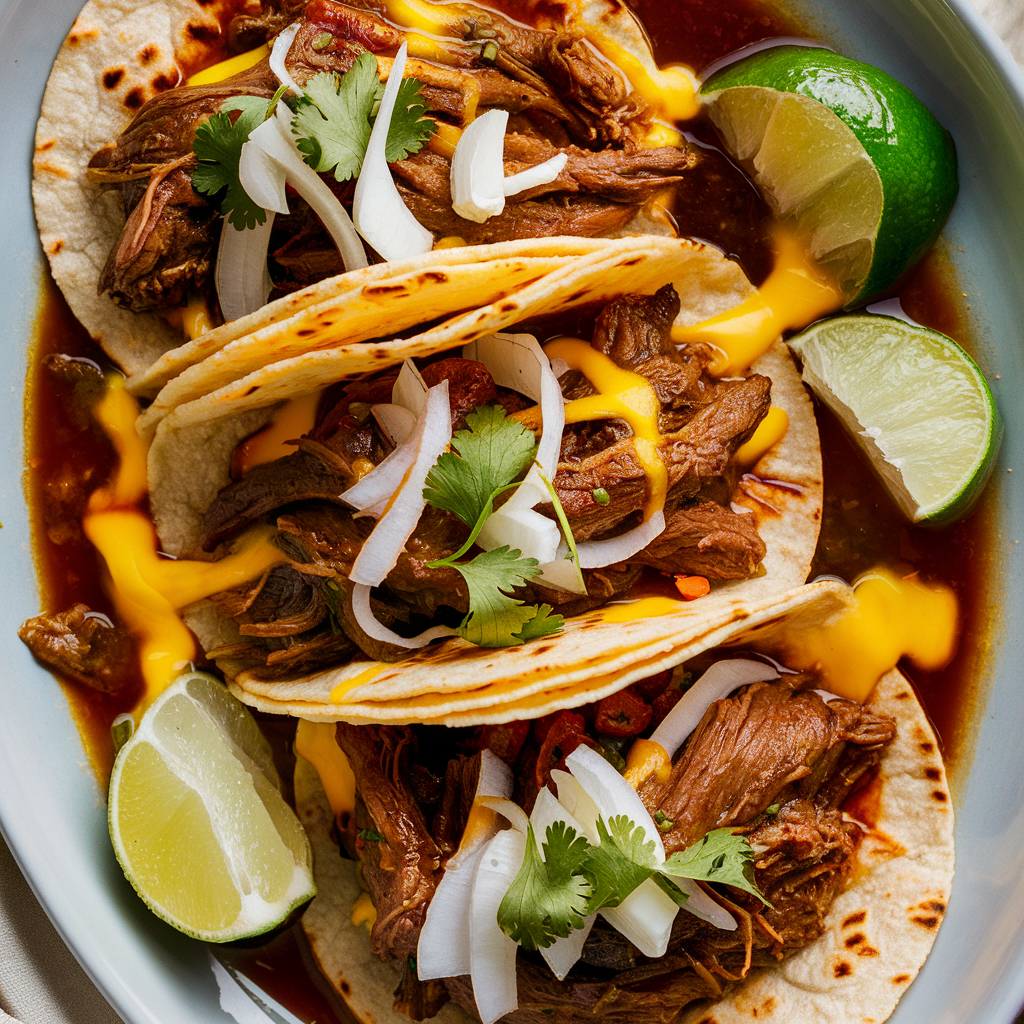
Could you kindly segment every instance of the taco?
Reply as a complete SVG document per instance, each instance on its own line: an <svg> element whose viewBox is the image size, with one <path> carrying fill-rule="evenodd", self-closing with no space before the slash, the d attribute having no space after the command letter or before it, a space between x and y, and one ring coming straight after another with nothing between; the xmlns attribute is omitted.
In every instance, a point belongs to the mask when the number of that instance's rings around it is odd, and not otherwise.
<svg viewBox="0 0 1024 1024"><path fill-rule="evenodd" d="M581 689L599 697L677 661L694 639L721 635L753 605L805 581L821 516L821 467L813 412L785 346L777 345L744 377L720 382L707 374L708 349L671 342L671 325L735 294L737 269L713 249L678 239L621 239L507 297L396 342L320 347L317 334L304 340L311 351L288 355L217 389L225 370L279 349L240 338L185 371L191 391L163 408L149 453L149 502L164 550L179 558L218 559L255 526L271 528L280 563L247 584L190 609L189 623L242 699L264 710L346 721L521 715L522 701L539 713L578 702ZM486 488L504 488L501 499L467 515L450 494L426 506L423 496L449 468L491 477L494 449L524 443L523 454ZM265 419L305 406L309 421L281 439L297 438L298 450L237 472ZM592 341L564 340L543 350L522 327L572 310L589 311ZM743 464L734 457L772 409L789 425ZM393 548L391 569L367 583L358 564L380 543ZM430 395L444 388L435 452L426 450ZM644 574L661 595L636 608L608 604L634 598ZM616 295L614 264L628 264L629 282L648 294ZM697 600L684 600L671 578L691 576L706 593ZM388 434L387 420L401 412L409 423L406 441ZM412 501L404 533L396 532L390 508ZM670 281L683 278L700 300L683 303ZM377 508L357 496L381 489ZM643 461L648 427L655 458ZM648 403L645 421L628 402Z"/></svg>
<svg viewBox="0 0 1024 1024"><path fill-rule="evenodd" d="M428 125L391 166L402 201L424 230L419 247L404 251L375 242L387 260L412 259L435 244L474 245L561 237L562 243L537 246L555 256L578 253L589 236L675 232L665 204L700 157L679 135L655 124L664 112L652 90L633 87L659 75L646 38L625 6L594 0L539 19L531 30L492 10L465 4L418 4L402 11L409 22L445 37L446 49L370 4L344 5L333 1L260 0L244 10L190 0L132 4L88 0L55 62L38 123L33 191L40 234L55 278L76 316L120 367L142 374L167 350L224 319L238 323L228 331L237 338L280 316L339 294L335 275L367 264L359 240L341 251L322 223L352 207L352 188L340 168L316 185L338 209L327 216L297 183L286 214L269 214L269 284L256 301L219 308L218 246L233 235L222 214L233 216L222 191L199 191L197 134L236 102L261 101L264 109L282 81L304 87L319 74L343 75L368 54L386 81L400 43L410 46L406 75L417 79ZM503 162L508 176L559 158L559 173L509 197L504 212L474 220L455 214L449 182L454 149L466 125L491 110L511 117ZM269 49L279 39L283 66L270 68ZM305 140L303 153L321 153L320 140ZM439 253L434 263L471 261Z"/></svg>
<svg viewBox="0 0 1024 1024"><path fill-rule="evenodd" d="M295 783L299 815L312 839L319 894L303 916L303 927L322 971L361 1019L492 1019L510 1009L504 1020L742 1022L770 1018L803 1022L837 1016L885 1021L928 955L948 903L954 863L952 810L936 739L909 682L895 669L882 678L865 706L834 697L816 673L792 673L763 657L781 654L809 625L825 623L845 608L847 588L823 581L761 606L717 649L698 641L677 669L638 682L618 696L530 721L442 730L427 726L363 725L300 725ZM538 848L546 833L548 861L558 856L548 824L562 819L595 842L573 782L593 786L577 747L632 766L631 745L647 738L680 746L670 774L640 780L639 796L667 856L739 835L750 843L752 872L702 881L680 911L668 901L669 931L639 926L626 901L547 946L485 933L472 913L488 896L482 858L507 847L517 850L495 903L516 877L528 838L515 843L522 820L499 801L489 820L482 812L482 796L510 797L531 817ZM466 947L504 940L503 956L474 956ZM526 918L544 890L539 882L517 906ZM519 919L503 905L497 915L512 934ZM656 919L660 902L648 893L647 912ZM625 801L615 813L640 814Z"/></svg>

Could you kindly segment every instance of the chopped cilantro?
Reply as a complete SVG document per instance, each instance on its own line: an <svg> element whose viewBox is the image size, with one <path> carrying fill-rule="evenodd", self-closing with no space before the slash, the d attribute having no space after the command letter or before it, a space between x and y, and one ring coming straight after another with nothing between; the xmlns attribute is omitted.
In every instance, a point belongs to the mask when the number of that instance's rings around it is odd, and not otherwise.
<svg viewBox="0 0 1024 1024"><path fill-rule="evenodd" d="M383 842L384 840L382 835L377 831L370 829L363 829L358 832L357 838L366 842Z"/></svg>
<svg viewBox="0 0 1024 1024"><path fill-rule="evenodd" d="M265 120L270 104L269 100L250 96L238 96L225 101L220 110L197 129L192 149L199 163L190 177L196 190L213 198L224 194L219 202L221 212L237 230L251 229L266 222L266 212L249 198L239 180L239 165L241 150L251 131ZM232 122L231 112L240 112Z"/></svg>
<svg viewBox="0 0 1024 1024"><path fill-rule="evenodd" d="M657 810L653 816L653 819L659 831L666 833L670 832L674 826L674 820L667 817L663 811Z"/></svg>
<svg viewBox="0 0 1024 1024"><path fill-rule="evenodd" d="M340 76L332 72L321 72L310 79L296 105L297 112L292 124L298 147L307 163L319 173L333 172L339 183L357 176L360 170L383 89L378 73L376 57L364 51L347 72ZM420 92L421 84L417 79L405 78L400 85L387 137L386 156L387 162L395 162L419 150L436 130L436 123L425 115L427 109Z"/></svg>
<svg viewBox="0 0 1024 1024"><path fill-rule="evenodd" d="M609 505L611 499L609 493L605 488L601 487L592 491L592 496L595 502L600 505L605 506Z"/></svg>
<svg viewBox="0 0 1024 1024"><path fill-rule="evenodd" d="M773 803L767 807L764 813L767 815L772 816L777 815L781 807L781 803Z"/></svg>

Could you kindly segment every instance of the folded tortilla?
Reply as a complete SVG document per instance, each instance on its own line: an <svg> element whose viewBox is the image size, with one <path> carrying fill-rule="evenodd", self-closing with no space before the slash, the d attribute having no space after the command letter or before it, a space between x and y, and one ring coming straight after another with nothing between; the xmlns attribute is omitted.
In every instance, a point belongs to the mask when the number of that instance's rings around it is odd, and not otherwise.
<svg viewBox="0 0 1024 1024"><path fill-rule="evenodd" d="M880 680L868 704L896 720L898 735L885 753L867 799L854 802L849 808L865 830L850 884L831 907L823 936L774 967L755 969L719 1001L694 1003L679 1017L680 1024L738 1024L767 1019L794 1021L886 1020L928 956L948 904L954 868L953 815L946 776L935 736L909 682L895 669ZM399 978L395 968L371 955L367 930L351 921L352 905L360 893L356 863L342 858L332 837L333 815L314 767L299 757L295 777L297 811L312 841L318 893L301 922L320 968L360 1020L389 1024L403 1024L409 1019L392 1009L392 992ZM849 589L832 581L805 586L755 610L743 621L694 641L684 656L688 659L720 644L772 653L781 649L781 638L804 625L824 624L847 605ZM448 1004L436 1019L446 1023L471 1019L461 1009ZM589 691L576 694L576 705L592 698ZM631 679L651 674L645 669Z"/></svg>

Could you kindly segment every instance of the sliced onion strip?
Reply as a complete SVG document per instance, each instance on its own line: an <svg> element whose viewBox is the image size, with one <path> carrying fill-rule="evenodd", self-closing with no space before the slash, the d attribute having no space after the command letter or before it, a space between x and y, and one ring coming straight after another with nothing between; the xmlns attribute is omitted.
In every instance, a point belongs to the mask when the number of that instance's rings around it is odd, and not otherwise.
<svg viewBox="0 0 1024 1024"><path fill-rule="evenodd" d="M499 831L496 817L488 828L470 830L464 833L458 849L447 861L442 878L429 904L418 942L416 961L419 980L428 980L469 974L471 970L471 955L468 925L473 881L485 844ZM487 748L481 752L480 773L475 795L474 806L489 797L509 797L512 791L512 774L508 766Z"/></svg>
<svg viewBox="0 0 1024 1024"><path fill-rule="evenodd" d="M403 42L394 60L370 137L355 190L353 204L353 218L357 231L385 260L390 261L427 252L433 248L433 234L419 223L405 204L396 187L386 160L386 142L398 92L405 68L407 44Z"/></svg>
<svg viewBox="0 0 1024 1024"><path fill-rule="evenodd" d="M303 160L295 145L290 126L291 113L284 104L279 104L277 113L251 132L248 141L255 143L284 168L287 182L303 197L321 220L338 249L346 270L357 269L368 265L364 249L350 218L330 189Z"/></svg>
<svg viewBox="0 0 1024 1024"><path fill-rule="evenodd" d="M282 85L287 85L296 96L303 96L303 91L292 79L285 66L285 60L302 21L297 21L279 33L272 47L269 63L270 68Z"/></svg>
<svg viewBox="0 0 1024 1024"><path fill-rule="evenodd" d="M379 403L371 406L370 411L383 432L391 444L397 447L407 440L415 428L417 418L415 414L402 406L390 403Z"/></svg>
<svg viewBox="0 0 1024 1024"><path fill-rule="evenodd" d="M581 568L598 568L628 559L645 548L664 532L666 524L664 511L660 509L638 526L616 537L603 540L581 542L577 544Z"/></svg>
<svg viewBox="0 0 1024 1024"><path fill-rule="evenodd" d="M389 506L360 550L349 576L353 582L371 586L378 586L394 567L405 544L417 525L425 504L422 492L427 474L451 441L452 426L447 379L428 390L426 408L407 444L415 450L415 459L405 472L401 483L390 499Z"/></svg>
<svg viewBox="0 0 1024 1024"><path fill-rule="evenodd" d="M268 211L264 224L250 229L237 229L225 218L222 228L215 269L215 284L222 313L226 321L236 320L265 306L273 286L267 266L267 256L275 214Z"/></svg>
<svg viewBox="0 0 1024 1024"><path fill-rule="evenodd" d="M699 723L709 705L726 696L740 686L778 678L778 672L771 666L763 662L750 659L725 659L715 663L687 690L651 736L651 741L660 744L672 758Z"/></svg>
<svg viewBox="0 0 1024 1024"><path fill-rule="evenodd" d="M420 649L436 639L455 635L455 631L445 626L432 627L413 637L404 637L391 630L374 617L370 601L372 587L361 584L353 584L352 605L354 618L362 630L370 637L381 642L391 644L411 650Z"/></svg>
<svg viewBox="0 0 1024 1024"><path fill-rule="evenodd" d="M508 118L507 110L491 109L477 117L464 129L454 152L451 165L451 186L453 211L460 217L481 224L491 217L501 214L505 205L504 178L504 141Z"/></svg>
<svg viewBox="0 0 1024 1024"><path fill-rule="evenodd" d="M504 178L503 184L504 196L509 197L539 186L550 183L556 179L566 165L568 158L566 153L559 153L541 163Z"/></svg>
<svg viewBox="0 0 1024 1024"><path fill-rule="evenodd" d="M251 200L265 210L283 214L289 213L285 189L286 173L283 166L256 143L248 141L241 148L239 167L239 182Z"/></svg>

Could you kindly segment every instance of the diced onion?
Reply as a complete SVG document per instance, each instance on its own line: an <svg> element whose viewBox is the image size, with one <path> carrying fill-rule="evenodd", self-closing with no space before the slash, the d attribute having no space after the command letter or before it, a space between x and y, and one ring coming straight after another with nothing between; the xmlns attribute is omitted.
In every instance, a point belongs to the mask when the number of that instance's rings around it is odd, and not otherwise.
<svg viewBox="0 0 1024 1024"><path fill-rule="evenodd" d="M429 904L418 942L416 958L417 974L421 981L469 974L471 970L471 956L468 926L473 879L486 843L497 833L498 826L496 818L490 827L465 833L457 851L447 861L442 878ZM508 797L512 791L512 774L508 766L489 750L485 748L481 753L480 772L474 803L481 802L488 797Z"/></svg>
<svg viewBox="0 0 1024 1024"><path fill-rule="evenodd" d="M462 218L480 223L503 212L507 197L556 180L569 159L564 152L508 177L504 176L504 144L508 118L507 111L491 109L478 117L464 129L454 152L451 165L451 188L454 212Z"/></svg>
<svg viewBox="0 0 1024 1024"><path fill-rule="evenodd" d="M491 1024L518 1007L516 969L517 944L497 925L497 913L502 900L518 873L524 857L526 837L517 829L509 829L494 836L484 849L474 880L471 901L470 925L471 977L478 1014L483 1024Z"/></svg>
<svg viewBox="0 0 1024 1024"><path fill-rule="evenodd" d="M284 104L279 104L277 113L250 132L249 141L256 144L284 168L287 182L303 197L320 219L337 247L346 270L354 270L368 265L364 249L350 218L330 189L314 171L305 163L295 145L290 126L291 113Z"/></svg>
<svg viewBox="0 0 1024 1024"><path fill-rule="evenodd" d="M486 551L505 545L520 551L523 556L537 559L542 564L556 560L562 539L558 524L531 508L509 508L507 503L487 519L477 538L477 543Z"/></svg>
<svg viewBox="0 0 1024 1024"><path fill-rule="evenodd" d="M658 510L640 525L616 537L604 540L590 541L578 543L579 562L581 568L598 568L628 559L645 548L664 532L666 524L663 510Z"/></svg>
<svg viewBox="0 0 1024 1024"><path fill-rule="evenodd" d="M275 213L269 212L263 224L250 229L237 229L227 220L223 221L215 269L215 284L222 313L226 321L236 320L265 306L273 286L267 267L267 257Z"/></svg>
<svg viewBox="0 0 1024 1024"><path fill-rule="evenodd" d="M385 260L390 261L427 252L433 248L433 234L419 223L405 204L396 187L386 160L386 142L397 96L405 66L407 45L403 42L394 59L391 71L370 137L354 193L353 217L357 231Z"/></svg>
<svg viewBox="0 0 1024 1024"><path fill-rule="evenodd" d="M269 62L270 68L282 85L287 85L296 96L303 96L303 90L296 84L287 71L285 65L285 60L302 21L297 21L280 32L275 40L272 48Z"/></svg>
<svg viewBox="0 0 1024 1024"><path fill-rule="evenodd" d="M411 650L422 648L434 640L444 637L455 635L452 629L442 626L432 627L411 638L401 636L383 625L373 614L370 599L372 587L361 584L354 584L352 595L353 614L357 623L366 634L377 641L391 644Z"/></svg>
<svg viewBox="0 0 1024 1024"><path fill-rule="evenodd" d="M397 446L405 442L414 430L417 419L416 415L408 409L401 406L389 403L379 403L371 406L370 411L391 444Z"/></svg>
<svg viewBox="0 0 1024 1024"><path fill-rule="evenodd" d="M710 704L726 696L738 687L752 683L778 678L778 672L771 666L763 662L750 659L725 659L715 663L687 690L651 736L651 741L660 744L671 759L695 729Z"/></svg>
<svg viewBox="0 0 1024 1024"><path fill-rule="evenodd" d="M501 214L505 205L504 178L504 141L508 118L508 112L492 108L476 118L464 129L454 152L451 165L451 188L454 212L462 218L479 223L485 222L488 218Z"/></svg>
<svg viewBox="0 0 1024 1024"><path fill-rule="evenodd" d="M428 390L425 410L407 444L413 447L416 455L376 526L361 548L349 576L353 582L373 586L379 585L395 565L404 546L417 524L424 507L423 489L428 472L451 441L452 426L447 379Z"/></svg>

